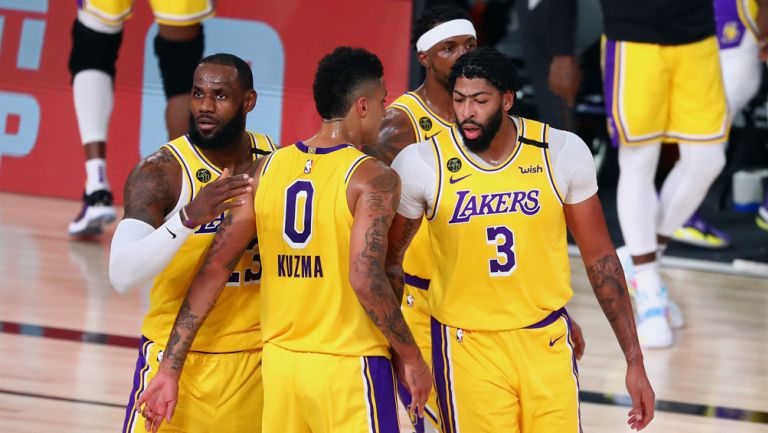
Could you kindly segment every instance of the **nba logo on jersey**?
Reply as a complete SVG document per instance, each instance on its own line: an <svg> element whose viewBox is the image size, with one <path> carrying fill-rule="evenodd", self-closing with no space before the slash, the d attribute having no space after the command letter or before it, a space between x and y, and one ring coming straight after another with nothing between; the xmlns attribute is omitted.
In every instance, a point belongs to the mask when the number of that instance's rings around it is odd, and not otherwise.
<svg viewBox="0 0 768 433"><path fill-rule="evenodd" d="M217 230L224 218L224 213L221 213L217 218L213 220L206 224L200 226L196 232L195 230L195 234L205 234L216 233Z"/></svg>

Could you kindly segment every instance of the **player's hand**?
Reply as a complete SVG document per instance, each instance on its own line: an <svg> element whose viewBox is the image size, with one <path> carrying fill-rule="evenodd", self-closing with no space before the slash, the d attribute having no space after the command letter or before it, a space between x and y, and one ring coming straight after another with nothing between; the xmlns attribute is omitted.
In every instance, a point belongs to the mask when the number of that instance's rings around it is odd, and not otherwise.
<svg viewBox="0 0 768 433"><path fill-rule="evenodd" d="M146 389L141 395L136 403L135 410L141 413L145 420L145 427L147 432L157 432L164 419L170 424L178 399L178 383L179 379L177 374L161 368L149 383Z"/></svg>
<svg viewBox="0 0 768 433"><path fill-rule="evenodd" d="M238 206L240 206L245 202L241 199L236 199L237 196L253 191L250 181L250 177L246 174L230 176L229 169L225 168L219 178L211 182L202 188L197 195L186 207L186 214L195 226L206 224L218 217L226 210Z"/></svg>
<svg viewBox="0 0 768 433"><path fill-rule="evenodd" d="M548 84L551 91L557 96L564 100L569 108L573 108L581 79L581 69L575 56L555 56L550 65L548 80Z"/></svg>
<svg viewBox="0 0 768 433"><path fill-rule="evenodd" d="M626 386L632 400L632 409L628 414L628 423L632 429L641 430L650 423L654 416L655 395L648 379L642 361L628 366L626 378Z"/></svg>
<svg viewBox="0 0 768 433"><path fill-rule="evenodd" d="M585 346L585 341L581 327L573 320L571 320L572 341L574 346L574 354L577 360L581 359L584 352Z"/></svg>
<svg viewBox="0 0 768 433"><path fill-rule="evenodd" d="M411 405L407 408L412 420L415 414L423 418L425 406L433 385L433 379L431 370L419 352L418 356L411 360L406 360L395 355L393 357L396 372L399 382L406 387L411 396Z"/></svg>

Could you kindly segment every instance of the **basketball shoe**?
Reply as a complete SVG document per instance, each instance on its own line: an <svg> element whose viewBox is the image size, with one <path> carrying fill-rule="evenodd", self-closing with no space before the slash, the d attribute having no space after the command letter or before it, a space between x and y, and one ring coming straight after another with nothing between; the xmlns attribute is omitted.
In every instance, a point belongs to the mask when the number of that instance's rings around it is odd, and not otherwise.
<svg viewBox="0 0 768 433"><path fill-rule="evenodd" d="M94 236L102 233L106 225L115 221L116 215L113 205L113 196L110 191L102 189L83 196L83 206L78 216L69 224L68 231L71 236Z"/></svg>
<svg viewBox="0 0 768 433"><path fill-rule="evenodd" d="M710 225L697 211L685 222L683 226L674 232L672 239L678 242L702 248L713 249L721 249L729 247L731 244L730 236L724 232Z"/></svg>

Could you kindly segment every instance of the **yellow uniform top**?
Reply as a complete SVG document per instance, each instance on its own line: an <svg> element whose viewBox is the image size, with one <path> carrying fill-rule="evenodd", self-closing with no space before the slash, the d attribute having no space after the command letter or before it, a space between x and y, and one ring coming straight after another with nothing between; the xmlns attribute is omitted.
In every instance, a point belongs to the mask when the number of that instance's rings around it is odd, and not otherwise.
<svg viewBox="0 0 768 433"><path fill-rule="evenodd" d="M428 108L424 101L415 92L407 92L395 100L389 107L398 109L406 113L412 125L415 135L415 142L425 141L439 134L443 135L455 125L443 119ZM407 283L422 289L427 289L432 272L432 253L429 238L428 224L421 224L410 245L404 257L403 268L406 275L405 279Z"/></svg>
<svg viewBox="0 0 768 433"><path fill-rule="evenodd" d="M347 201L347 186L354 172L367 157L352 146L345 144L329 148L313 148L300 142L271 154L263 167L254 202L258 235L261 247L266 252L262 257L263 274L261 290L262 314L262 329L264 341L292 351L322 353L350 356L389 356L387 340L366 314L351 286L349 275L350 239L353 217Z"/></svg>
<svg viewBox="0 0 768 433"><path fill-rule="evenodd" d="M259 319L259 285L261 274L258 245L254 240L241 258L213 309L198 333L191 347L192 351L219 353L256 349L262 347ZM155 277L150 293L150 305L142 326L142 334L149 339L162 344L166 343L175 320L192 280L200 266L223 218L223 213L218 219L197 228L181 247L166 268ZM205 158L200 150L188 141L185 135L168 143L163 147L170 151L182 167L182 177L185 184L180 201L185 204L190 202L203 186L220 175L221 171ZM253 147L265 151L273 151L277 148L268 136L249 131Z"/></svg>
<svg viewBox="0 0 768 433"><path fill-rule="evenodd" d="M547 147L547 126L539 122L520 118L519 139L509 159L497 167L489 168L480 165L468 154L455 128L448 134L441 134L433 139L438 180L434 209L429 217L435 268L429 292L430 310L435 319L449 326L471 330L506 330L522 328L534 324L565 305L572 295L562 194L557 189Z"/></svg>

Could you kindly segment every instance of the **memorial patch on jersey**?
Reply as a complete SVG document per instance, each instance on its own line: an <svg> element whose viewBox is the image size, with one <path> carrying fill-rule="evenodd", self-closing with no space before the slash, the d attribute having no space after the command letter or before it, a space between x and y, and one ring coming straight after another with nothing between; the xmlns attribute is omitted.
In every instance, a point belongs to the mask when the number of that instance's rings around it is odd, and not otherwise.
<svg viewBox="0 0 768 433"><path fill-rule="evenodd" d="M446 162L446 167L450 172L454 173L458 172L461 168L462 167L462 163L460 159L455 157L450 159Z"/></svg>
<svg viewBox="0 0 768 433"><path fill-rule="evenodd" d="M520 212L527 216L536 215L541 209L541 205L539 199L540 191L536 189L528 191L518 191L483 194L470 194L471 190L462 190L456 192L458 199L452 216L448 223L453 224L464 223L469 222L472 217L478 216L491 215Z"/></svg>
<svg viewBox="0 0 768 433"><path fill-rule="evenodd" d="M211 179L211 174L209 170L204 168L200 168L202 169L197 170L196 175L197 180L203 183L208 183Z"/></svg>
<svg viewBox="0 0 768 433"><path fill-rule="evenodd" d="M419 120L419 124L421 128L425 131L427 131L431 130L433 125L431 119L425 116L426 117L421 117Z"/></svg>

